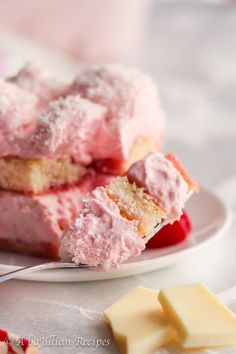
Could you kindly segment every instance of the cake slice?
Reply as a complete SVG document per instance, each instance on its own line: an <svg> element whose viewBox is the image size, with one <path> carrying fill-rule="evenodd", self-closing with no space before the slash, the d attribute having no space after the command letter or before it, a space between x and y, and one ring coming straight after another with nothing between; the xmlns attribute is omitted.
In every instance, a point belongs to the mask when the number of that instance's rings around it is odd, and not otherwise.
<svg viewBox="0 0 236 354"><path fill-rule="evenodd" d="M139 255L145 247L145 240L143 236L154 230L155 226L163 221L171 223L179 218L188 196L189 187L184 178L172 163L162 153L152 153L131 166L127 173L127 177L117 177L106 186L97 188L85 198L81 212L69 228L62 234L61 251L62 259L72 260L77 263L83 263L106 270L119 265L130 257Z"/></svg>
<svg viewBox="0 0 236 354"><path fill-rule="evenodd" d="M9 127L9 140L6 134L2 137L0 144L0 152L2 147L3 154L0 153L0 187L1 189L38 194L65 184L71 184L78 183L86 171L86 167L92 160L91 152L96 144L96 130L100 122L104 115L104 108L90 102L77 96L70 96L64 99L61 98L51 102L45 110L39 115L35 129L29 134L24 136L14 137L14 129L16 129L13 124ZM4 116L5 120L11 121L12 117L8 111Z"/></svg>

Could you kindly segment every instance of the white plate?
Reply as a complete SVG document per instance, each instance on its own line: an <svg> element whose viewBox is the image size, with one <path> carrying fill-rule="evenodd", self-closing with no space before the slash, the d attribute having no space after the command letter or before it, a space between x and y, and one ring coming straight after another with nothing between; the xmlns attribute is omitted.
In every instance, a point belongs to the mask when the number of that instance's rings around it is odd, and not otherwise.
<svg viewBox="0 0 236 354"><path fill-rule="evenodd" d="M216 195L202 188L199 194L193 196L186 206L191 219L193 228L191 233L187 240L175 246L167 247L162 249L150 250L145 250L141 256L129 260L129 262L121 265L119 269L115 269L105 272L82 269L47 270L34 273L20 277L22 279L40 281L49 281L54 282L59 281L63 282L78 281L92 281L106 279L120 278L152 271L171 265L178 262L194 252L210 244L225 233L230 223L229 212L223 201ZM17 269L21 266L33 265L42 262L42 259L24 256L11 253L0 252L0 273L4 273L8 271Z"/></svg>

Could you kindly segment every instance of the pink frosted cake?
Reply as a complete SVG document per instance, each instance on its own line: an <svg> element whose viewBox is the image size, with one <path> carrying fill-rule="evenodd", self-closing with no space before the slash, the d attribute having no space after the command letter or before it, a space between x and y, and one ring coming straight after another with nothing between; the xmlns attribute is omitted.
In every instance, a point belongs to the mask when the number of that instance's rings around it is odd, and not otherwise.
<svg viewBox="0 0 236 354"><path fill-rule="evenodd" d="M93 66L81 72L74 82L67 84L34 64L29 64L15 76L0 82L0 248L50 256L54 258L58 257L62 232L73 220L80 209L84 195L98 186L106 185L115 175L125 172L130 164L140 159L149 152L161 148L165 130L164 119L155 86L151 79L137 70L116 65ZM144 243L139 239L135 240L132 255L137 254L135 247ZM136 223L134 220L132 229L133 240L138 235L134 232ZM124 226L130 223L121 219ZM145 218L144 229L149 220ZM119 262L128 257L126 253ZM140 221L138 229L142 229Z"/></svg>
<svg viewBox="0 0 236 354"><path fill-rule="evenodd" d="M143 159L135 163L130 167L125 176L116 178L105 187L98 187L84 199L83 205L79 215L68 229L63 233L61 244L61 251L62 259L86 264L104 269L117 266L132 256L140 255L141 251L146 247L143 237L153 230L155 226L164 220L170 224L179 219L188 196L189 189L197 189L197 185L191 178L181 164L174 155L165 156L157 152L148 155Z"/></svg>

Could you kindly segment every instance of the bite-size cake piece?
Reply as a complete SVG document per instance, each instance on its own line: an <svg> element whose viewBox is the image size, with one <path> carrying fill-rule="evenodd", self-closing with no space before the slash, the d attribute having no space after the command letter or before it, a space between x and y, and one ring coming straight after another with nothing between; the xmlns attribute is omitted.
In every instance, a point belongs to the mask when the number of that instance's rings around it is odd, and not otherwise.
<svg viewBox="0 0 236 354"><path fill-rule="evenodd" d="M83 263L106 270L112 267L115 267L124 262L130 257L140 255L145 246L143 237L144 233L161 221L164 216L164 212L152 201L152 198L145 194L143 190L129 183L126 177L117 177L105 187L99 187L86 196L79 216L63 234L61 242L61 256L63 260L72 260L77 263Z"/></svg>
<svg viewBox="0 0 236 354"><path fill-rule="evenodd" d="M132 256L139 255L145 247L145 240L143 236L153 231L154 227L163 221L171 223L179 218L185 203L188 198L188 192L189 186L181 174L170 160L161 153L153 153L132 165L127 173L127 177L117 177L104 188L100 187L96 189L86 197L81 212L72 224L63 234L61 244L61 251L62 259L69 259L77 263L83 263L104 269L117 266ZM185 177L190 178L185 170Z"/></svg>

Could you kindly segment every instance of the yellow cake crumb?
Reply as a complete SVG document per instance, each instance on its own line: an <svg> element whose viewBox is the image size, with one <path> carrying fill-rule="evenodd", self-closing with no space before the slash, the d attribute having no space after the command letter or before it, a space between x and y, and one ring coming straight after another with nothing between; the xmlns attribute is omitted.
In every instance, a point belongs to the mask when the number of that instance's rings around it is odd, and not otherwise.
<svg viewBox="0 0 236 354"><path fill-rule="evenodd" d="M129 183L127 177L117 177L106 187L106 191L108 195L112 200L116 202L121 212L121 215L125 217L130 220L138 220L139 224L139 230L142 235L148 234L163 218L165 214L163 210L156 204L151 196L145 193L143 189L138 187L135 183Z"/></svg>
<svg viewBox="0 0 236 354"><path fill-rule="evenodd" d="M78 164L74 164L70 157L62 157L56 160L47 158L35 159L24 159L12 156L0 158L0 188L2 189L22 192L38 194L55 186L74 183L80 180L87 170L84 167Z"/></svg>

